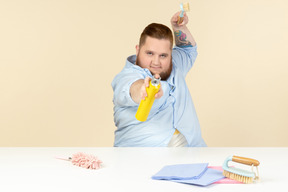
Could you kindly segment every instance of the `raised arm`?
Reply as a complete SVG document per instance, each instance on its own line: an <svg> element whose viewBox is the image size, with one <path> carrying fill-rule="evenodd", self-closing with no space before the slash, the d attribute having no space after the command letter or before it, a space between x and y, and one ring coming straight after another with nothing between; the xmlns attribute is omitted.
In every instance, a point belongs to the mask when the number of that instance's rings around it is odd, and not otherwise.
<svg viewBox="0 0 288 192"><path fill-rule="evenodd" d="M184 13L184 18L182 23L178 24L177 23L180 12L176 12L171 19L172 31L173 29L175 41L175 45L179 47L187 47L196 46L196 43L192 35L186 25L187 25L188 21L188 17L186 13Z"/></svg>

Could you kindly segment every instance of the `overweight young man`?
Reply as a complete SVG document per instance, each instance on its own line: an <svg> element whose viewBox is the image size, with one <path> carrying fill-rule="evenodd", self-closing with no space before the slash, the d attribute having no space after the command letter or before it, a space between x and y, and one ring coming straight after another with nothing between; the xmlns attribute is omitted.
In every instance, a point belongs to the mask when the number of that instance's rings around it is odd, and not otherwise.
<svg viewBox="0 0 288 192"><path fill-rule="evenodd" d="M127 58L126 64L121 72L112 80L112 86L114 93L113 99L114 107L114 121L116 126L114 146L117 147L205 147L206 145L201 135L201 131L199 123L192 99L185 81L185 77L193 65L197 55L197 47L194 39L187 27L188 18L185 13L183 23L177 24L179 12L171 17L171 23L175 38L175 46L173 49L173 35L171 30L166 26L161 24L153 23L147 26L143 31L140 37L139 45L136 45L136 54ZM148 117L144 122L138 121L135 117L139 104L147 95L146 90L153 75L157 78L161 76L161 87L159 91L155 96L155 100Z"/></svg>

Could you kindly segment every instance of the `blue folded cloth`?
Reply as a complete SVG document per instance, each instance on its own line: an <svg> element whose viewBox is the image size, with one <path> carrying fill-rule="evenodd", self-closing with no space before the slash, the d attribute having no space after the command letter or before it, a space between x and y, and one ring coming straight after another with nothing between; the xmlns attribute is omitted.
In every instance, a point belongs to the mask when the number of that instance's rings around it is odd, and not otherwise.
<svg viewBox="0 0 288 192"><path fill-rule="evenodd" d="M203 186L207 186L215 182L225 178L223 175L222 171L217 170L209 168L205 171L205 172L199 179L183 180L169 180L172 181L180 183L196 185Z"/></svg>
<svg viewBox="0 0 288 192"><path fill-rule="evenodd" d="M180 183L197 185L202 186L206 186L220 180L224 178L224 177L221 171L213 169L208 168L208 163L200 163L196 164L181 164L164 166L161 170L154 175L153 174L152 179L159 180L166 180Z"/></svg>
<svg viewBox="0 0 288 192"><path fill-rule="evenodd" d="M159 172L152 176L152 179L163 180L180 180L187 179L185 180L192 179L196 179L200 177L206 170L208 166L208 163L200 163L196 164L181 164L164 166Z"/></svg>

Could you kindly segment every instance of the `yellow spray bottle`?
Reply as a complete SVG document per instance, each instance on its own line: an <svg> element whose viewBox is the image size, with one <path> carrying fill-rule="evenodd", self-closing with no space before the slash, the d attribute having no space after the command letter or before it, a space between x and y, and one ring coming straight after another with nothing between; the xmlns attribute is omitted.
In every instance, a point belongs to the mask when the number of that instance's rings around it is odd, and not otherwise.
<svg viewBox="0 0 288 192"><path fill-rule="evenodd" d="M142 121L146 121L150 111L155 99L155 94L159 91L160 87L160 82L161 78L158 79L153 76L152 79L149 84L149 87L146 88L147 96L144 100L141 100L141 101L135 116L137 120Z"/></svg>

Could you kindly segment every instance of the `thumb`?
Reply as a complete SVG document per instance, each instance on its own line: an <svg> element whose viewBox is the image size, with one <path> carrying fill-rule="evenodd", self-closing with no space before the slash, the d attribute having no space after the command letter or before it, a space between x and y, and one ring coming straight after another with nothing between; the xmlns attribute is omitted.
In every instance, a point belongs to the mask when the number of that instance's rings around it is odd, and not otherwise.
<svg viewBox="0 0 288 192"><path fill-rule="evenodd" d="M144 80L144 83L145 87L149 87L149 83L151 79L150 77L146 77Z"/></svg>

